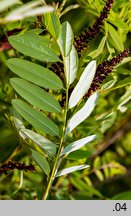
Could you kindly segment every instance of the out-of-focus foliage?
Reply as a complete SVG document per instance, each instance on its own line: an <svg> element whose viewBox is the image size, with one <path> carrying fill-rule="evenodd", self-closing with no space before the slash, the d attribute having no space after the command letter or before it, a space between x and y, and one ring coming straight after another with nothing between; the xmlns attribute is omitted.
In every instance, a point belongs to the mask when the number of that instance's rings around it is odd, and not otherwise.
<svg viewBox="0 0 131 216"><path fill-rule="evenodd" d="M97 139L80 149L70 153L67 157L67 160L62 162L60 168L76 166L78 161L82 164L87 163L91 165L89 169L70 174L66 177L62 176L54 182L49 198L50 199L131 199L131 183L130 181L131 173L131 106L130 102L131 96L131 70L131 56L122 61L108 77L102 87L102 92L97 107L90 117L81 124L75 132L69 136L69 143L93 133L97 135ZM21 54L11 48L8 42L8 37L22 32L26 32L33 29L41 29L45 27L36 16L34 17L29 17L19 21L2 23L0 25L0 163L1 165L9 160L24 162L28 164L32 163L32 159L30 155L30 151L25 147L14 128L10 115L11 103L11 99L15 98L15 94L8 80L14 76L12 72L7 67L7 59L14 57L23 58ZM98 64L105 60L110 59L115 55L119 54L125 48L130 47L131 13L130 0L116 0L109 16L97 35L88 45L88 49L84 51L80 60L81 69L77 75L79 78L86 65L90 60L96 59ZM27 172L15 170L8 173L8 175L0 174L0 199L41 199L43 191L46 187L45 182L47 177L35 163L36 172ZM67 0L61 12L59 8L61 1L46 1L47 4L52 3L54 8L58 8L57 13L62 23L67 20L71 25L75 35L77 36L85 29L89 28L94 22L105 4L104 0L97 1L87 0ZM9 9L7 8L0 14L0 18L6 17ZM56 44L51 41L51 45L57 51ZM16 6L15 4L9 7L12 11ZM63 121L59 115L58 122ZM21 6L20 0L17 6ZM46 40L49 41L49 36L47 36ZM30 1L22 1L25 3ZM29 56L26 60L30 60Z"/></svg>

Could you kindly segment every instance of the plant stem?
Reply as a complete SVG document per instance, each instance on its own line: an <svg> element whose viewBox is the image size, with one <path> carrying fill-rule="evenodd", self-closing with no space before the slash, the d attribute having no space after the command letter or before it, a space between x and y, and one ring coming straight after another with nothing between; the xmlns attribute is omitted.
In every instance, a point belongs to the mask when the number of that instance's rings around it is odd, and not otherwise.
<svg viewBox="0 0 131 216"><path fill-rule="evenodd" d="M63 9L63 8L65 5L67 1L68 0L63 0L61 4L59 9L60 11L60 13Z"/></svg>
<svg viewBox="0 0 131 216"><path fill-rule="evenodd" d="M65 136L65 132L67 119L68 103L68 84L66 84L66 101L64 115L64 122L63 127L62 134L59 147L56 157L53 168L51 174L47 187L42 199L45 200L47 199L50 189L54 180L55 175L59 166L61 161L60 162L59 157L63 147L63 144Z"/></svg>

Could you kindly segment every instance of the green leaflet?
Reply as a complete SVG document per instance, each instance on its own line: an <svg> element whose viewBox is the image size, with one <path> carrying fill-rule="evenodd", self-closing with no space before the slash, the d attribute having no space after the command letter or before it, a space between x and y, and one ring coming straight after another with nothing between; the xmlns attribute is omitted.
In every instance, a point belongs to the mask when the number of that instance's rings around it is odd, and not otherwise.
<svg viewBox="0 0 131 216"><path fill-rule="evenodd" d="M88 90L89 89L93 79L95 75L96 69L96 61L94 60L90 62L85 69L80 78L72 93L71 94L70 98L69 99L69 109L73 108L82 98Z"/></svg>
<svg viewBox="0 0 131 216"><path fill-rule="evenodd" d="M42 87L51 89L55 90L63 88L63 86L62 82L58 76L49 70L39 65L26 60L16 58L12 58L7 61L7 65L10 69L12 71L19 76L29 81Z"/></svg>
<svg viewBox="0 0 131 216"><path fill-rule="evenodd" d="M92 136L88 136L79 140L75 141L74 142L69 144L69 145L64 148L60 156L68 154L79 149L83 147L87 144L92 141L96 138L96 135L90 135Z"/></svg>
<svg viewBox="0 0 131 216"><path fill-rule="evenodd" d="M68 85L69 84L73 83L74 79L75 80L78 68L79 62L78 55L76 50L74 46L72 46L72 49L70 53L65 59L65 67L66 69L65 74Z"/></svg>
<svg viewBox="0 0 131 216"><path fill-rule="evenodd" d="M58 39L58 43L62 54L64 57L67 57L71 51L73 43L73 32L71 27L69 23L68 22L64 22L63 24L62 22L61 29L61 33Z"/></svg>
<svg viewBox="0 0 131 216"><path fill-rule="evenodd" d="M20 78L13 78L11 79L10 80L11 84L16 91L28 102L34 106L42 110L44 110L50 112L61 112L61 108L57 100L51 95L44 90L37 86L31 83Z"/></svg>
<svg viewBox="0 0 131 216"><path fill-rule="evenodd" d="M54 50L49 47L48 46L47 44L43 43L39 37L34 37L30 34L20 34L22 35L11 36L9 37L9 41L13 48L14 48L23 54L27 56L29 56L36 59L40 61L55 62L60 61L60 60L54 51Z"/></svg>
<svg viewBox="0 0 131 216"><path fill-rule="evenodd" d="M59 134L59 130L56 124L47 117L41 112L33 108L25 102L21 100L17 99L13 99L12 102L13 105L17 112L27 121L32 125L33 125L35 129L40 131L44 133L46 133L52 135L57 135Z"/></svg>
<svg viewBox="0 0 131 216"><path fill-rule="evenodd" d="M98 92L95 93L91 96L89 98L83 107L68 121L66 129L66 133L65 135L69 134L70 132L82 122L89 116L95 107L96 104L99 96Z"/></svg>
<svg viewBox="0 0 131 216"><path fill-rule="evenodd" d="M52 142L46 138L35 132L31 130L27 129L24 128L23 130L22 128L20 132L22 132L22 138L24 135L25 140L27 137L27 139L31 139L34 142L43 150L45 154L51 157L56 153L56 145Z"/></svg>
<svg viewBox="0 0 131 216"><path fill-rule="evenodd" d="M54 177L57 177L71 173L76 171L84 169L89 167L89 165L88 165L82 164L84 165L80 165L67 168L61 170L57 172L56 176Z"/></svg>
<svg viewBox="0 0 131 216"><path fill-rule="evenodd" d="M47 161L45 157L38 152L32 149L31 150L33 159L34 159L41 168L46 174L48 177L50 173L50 167L48 162Z"/></svg>
<svg viewBox="0 0 131 216"><path fill-rule="evenodd" d="M44 22L46 26L46 28L54 38L55 39L57 39L59 37L61 29L60 25L60 21L58 17L55 13L46 13L44 16Z"/></svg>
<svg viewBox="0 0 131 216"><path fill-rule="evenodd" d="M114 85L117 81L118 80L115 79L111 80L105 83L101 88L102 91L106 91L114 86Z"/></svg>
<svg viewBox="0 0 131 216"><path fill-rule="evenodd" d="M124 49L124 47L121 39L119 35L116 30L111 26L113 25L108 24L108 27L110 35L112 39L118 50L123 51Z"/></svg>
<svg viewBox="0 0 131 216"><path fill-rule="evenodd" d="M105 36L104 36L101 41L97 49L87 55L91 57L93 58L91 59L93 59L100 55L103 51L107 37Z"/></svg>

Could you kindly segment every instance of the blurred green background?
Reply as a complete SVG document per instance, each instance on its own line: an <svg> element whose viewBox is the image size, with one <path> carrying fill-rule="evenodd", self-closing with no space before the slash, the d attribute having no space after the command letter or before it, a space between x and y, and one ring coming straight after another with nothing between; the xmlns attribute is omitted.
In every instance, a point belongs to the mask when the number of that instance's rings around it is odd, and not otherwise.
<svg viewBox="0 0 131 216"><path fill-rule="evenodd" d="M98 137L97 141L89 145L83 149L70 154L67 161L63 162L61 166L75 165L77 161L84 163L89 163L91 166L90 170L79 171L66 176L61 177L54 182L49 199L78 199L131 199L131 105L130 101L131 97L131 57L128 57L113 71L105 81L108 85L102 85L103 91L96 109L88 119L81 124L70 139L74 140L85 136L89 133L96 133ZM7 25L0 25L0 165L10 160L22 162L28 164L33 162L29 153L21 141L11 122L10 117L11 100L16 96L10 84L9 80L13 75L6 65L6 60L11 57L15 56L20 57L20 54L11 49L3 48L7 41L7 37L11 34L15 34L23 29L28 30L35 28L43 28L31 19L24 19L26 20L5 24ZM85 51L81 59L81 70L89 60L95 57L98 63L117 55L121 52L123 47L130 48L131 42L131 21L131 2L128 0L115 0L112 11L96 37L89 43L87 51ZM46 186L46 177L42 172L40 168L35 164L36 168L36 173L17 171L9 171L8 175L0 174L0 199L39 199L43 190ZM106 2L103 0L76 0L67 0L63 10L63 14L61 17L61 22L68 20L73 28L74 35L78 36L84 29L88 29L95 21ZM119 38L115 38L109 30L108 25L112 24ZM98 46L106 34L107 37L102 49ZM54 4L59 6L62 1L45 1L50 4ZM29 1L23 0L24 3ZM97 54L91 53L95 51Z"/></svg>

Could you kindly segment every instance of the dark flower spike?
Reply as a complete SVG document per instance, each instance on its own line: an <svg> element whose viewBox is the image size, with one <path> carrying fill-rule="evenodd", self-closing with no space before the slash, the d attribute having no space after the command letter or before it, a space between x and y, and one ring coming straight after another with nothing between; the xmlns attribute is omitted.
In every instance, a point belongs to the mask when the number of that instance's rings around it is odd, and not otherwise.
<svg viewBox="0 0 131 216"><path fill-rule="evenodd" d="M105 61L98 65L96 72L95 78L94 78L89 90L88 91L85 96L89 97L92 93L98 89L102 83L106 78L109 74L110 73L112 72L113 68L117 65L126 57L128 57L129 53L129 49L126 49L122 52L118 55L119 56L114 57L110 60Z"/></svg>
<svg viewBox="0 0 131 216"><path fill-rule="evenodd" d="M87 45L90 40L93 39L98 32L100 28L100 27L103 23L103 22L107 17L114 1L115 0L108 0L100 15L97 19L95 23L94 23L92 27L91 27L83 33L81 33L78 39L74 38L74 46L76 47L78 54L79 57L81 57L81 51L83 51L86 47L87 49ZM64 72L64 66L63 64L59 62L60 63L53 63L49 69L56 73L62 80L64 79L64 75L63 70Z"/></svg>
<svg viewBox="0 0 131 216"><path fill-rule="evenodd" d="M50 70L56 73L56 75L57 75L62 79L60 80L64 80L64 66L62 62L59 62L51 64L51 66L49 68Z"/></svg>
<svg viewBox="0 0 131 216"><path fill-rule="evenodd" d="M100 15L96 20L96 21L93 25L93 26L89 28L90 29L84 31L84 33L81 33L79 36L79 38L75 38L74 46L75 46L79 55L79 57L81 56L81 52L87 47L89 41L94 38L99 31L100 28L104 21L107 17L109 13L111 8L112 8L112 3L113 5L114 0L108 0Z"/></svg>
<svg viewBox="0 0 131 216"><path fill-rule="evenodd" d="M31 164L32 165L25 165L25 163L22 163L10 161L8 163L4 164L0 167L0 174L5 173L6 175L8 171L16 169L19 170L24 170L25 172L30 171L35 171L35 166Z"/></svg>

